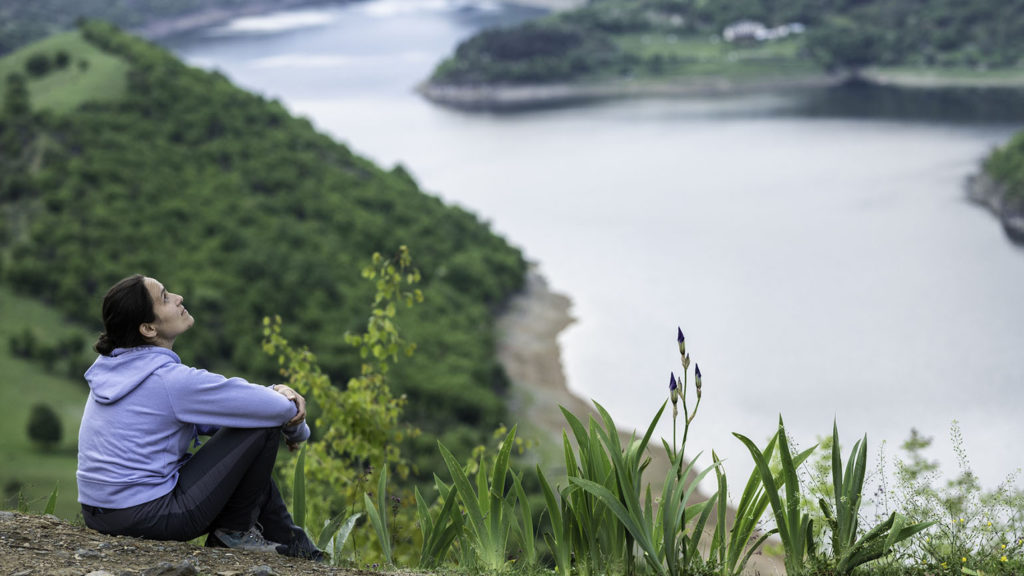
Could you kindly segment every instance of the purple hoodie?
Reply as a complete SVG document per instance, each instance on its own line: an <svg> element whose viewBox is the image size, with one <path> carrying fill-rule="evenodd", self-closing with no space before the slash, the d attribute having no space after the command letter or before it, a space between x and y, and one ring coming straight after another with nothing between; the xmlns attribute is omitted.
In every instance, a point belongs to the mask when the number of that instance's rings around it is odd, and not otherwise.
<svg viewBox="0 0 1024 576"><path fill-rule="evenodd" d="M179 469L189 457L188 449L199 434L213 434L219 427L258 428L282 426L298 412L295 404L270 388L254 385L241 378L229 378L183 365L175 352L161 347L114 349L111 356L99 356L84 375L91 389L81 422L77 473L79 502L96 507L118 509L145 503L169 493L177 483ZM298 442L309 438L309 427L304 423L284 430L287 439Z"/></svg>

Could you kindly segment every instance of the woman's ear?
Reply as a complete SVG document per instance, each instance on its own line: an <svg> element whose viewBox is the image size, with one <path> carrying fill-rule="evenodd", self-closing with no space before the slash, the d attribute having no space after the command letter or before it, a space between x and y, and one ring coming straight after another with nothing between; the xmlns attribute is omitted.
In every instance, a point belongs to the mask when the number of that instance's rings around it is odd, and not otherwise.
<svg viewBox="0 0 1024 576"><path fill-rule="evenodd" d="M151 340L157 336L157 331L155 327L152 323L143 323L139 325L139 332L147 341Z"/></svg>

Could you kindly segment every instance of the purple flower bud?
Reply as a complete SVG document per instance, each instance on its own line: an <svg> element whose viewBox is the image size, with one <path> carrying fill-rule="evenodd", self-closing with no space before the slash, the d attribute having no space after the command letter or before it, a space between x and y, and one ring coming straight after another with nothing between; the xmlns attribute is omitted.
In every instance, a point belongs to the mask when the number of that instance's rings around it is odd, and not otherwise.
<svg viewBox="0 0 1024 576"><path fill-rule="evenodd" d="M685 351L685 339L684 335L681 330L681 328L677 327L677 341L679 349L681 356L685 357L686 352Z"/></svg>
<svg viewBox="0 0 1024 576"><path fill-rule="evenodd" d="M695 364L695 385L697 390L699 391L701 387L701 373L699 369L699 364Z"/></svg>
<svg viewBox="0 0 1024 576"><path fill-rule="evenodd" d="M673 371L671 374L670 372L670 382L669 387L670 391L675 391L678 387L677 382L674 375Z"/></svg>
<svg viewBox="0 0 1024 576"><path fill-rule="evenodd" d="M669 385L671 402L672 402L674 407L678 400L678 396L679 396L677 380L675 378L673 371L670 376L670 383Z"/></svg>

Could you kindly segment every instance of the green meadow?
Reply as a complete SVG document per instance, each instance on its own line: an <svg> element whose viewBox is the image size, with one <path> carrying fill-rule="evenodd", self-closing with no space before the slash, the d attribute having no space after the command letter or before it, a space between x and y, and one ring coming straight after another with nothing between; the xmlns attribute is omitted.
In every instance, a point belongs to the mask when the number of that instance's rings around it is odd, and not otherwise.
<svg viewBox="0 0 1024 576"><path fill-rule="evenodd" d="M59 481L60 493L56 512L60 517L73 518L78 512L75 478L77 434L87 390L84 380L49 371L36 361L14 357L9 344L12 337L28 328L35 333L41 345L52 345L62 338L76 334L91 340L92 335L77 325L69 323L60 313L38 301L15 294L7 286L0 286L0 368L0 462L0 488L3 498L3 508L16 507L19 491L27 501L31 510L41 510L54 487ZM63 432L62 442L55 449L47 450L33 444L28 437L27 428L31 407L38 403L48 404L60 416Z"/></svg>
<svg viewBox="0 0 1024 576"><path fill-rule="evenodd" d="M621 34L614 38L615 45L624 53L633 57L638 61L646 62L648 66L635 69L634 74L664 79L668 77L679 79L694 77L714 76L721 78L762 78L801 74L821 74L820 68L811 61L799 57L804 44L802 39L795 38L773 42L745 45L738 45L702 37L658 33Z"/></svg>
<svg viewBox="0 0 1024 576"><path fill-rule="evenodd" d="M78 30L52 36L23 48L0 60L0 106L2 106L6 90L7 76L13 73L20 73L26 76L31 99L34 110L48 110L58 113L70 111L86 101L99 102L118 100L126 91L129 64L122 59L100 50L85 40ZM50 72L38 79L26 73L26 64L33 55L44 54L52 61L61 50L69 56L68 64L62 68L53 67Z"/></svg>

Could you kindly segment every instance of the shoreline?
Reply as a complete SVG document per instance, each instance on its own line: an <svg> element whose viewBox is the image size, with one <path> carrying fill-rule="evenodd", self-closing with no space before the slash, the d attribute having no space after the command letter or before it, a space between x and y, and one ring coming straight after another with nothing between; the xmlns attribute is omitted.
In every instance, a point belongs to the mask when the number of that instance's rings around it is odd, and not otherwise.
<svg viewBox="0 0 1024 576"><path fill-rule="evenodd" d="M928 69L914 70L867 69L854 73L815 73L778 77L733 78L710 76L657 80L620 79L596 82L563 82L544 84L478 84L470 85L438 84L425 80L414 88L420 95L433 103L464 111L506 112L577 105L607 100L633 98L738 96L761 93L782 92L833 88L852 81L878 86L922 91L967 89L986 90L1007 90L1024 89L1024 75L999 77L939 74Z"/></svg>
<svg viewBox="0 0 1024 576"><path fill-rule="evenodd" d="M1019 199L1006 200L1008 192L1005 186L995 181L983 171L967 176L965 186L968 200L984 207L998 219L1005 233L1012 243L1018 246L1024 246L1024 202Z"/></svg>
<svg viewBox="0 0 1024 576"><path fill-rule="evenodd" d="M417 92L434 103L462 110L475 111L511 111L563 106L605 100L648 97L698 97L751 94L780 91L793 91L835 87L849 80L849 74L828 74L822 73L781 78L773 77L746 79L733 79L718 77L699 77L683 80L663 80L653 81L619 80L603 82L518 85L474 85L468 86L437 84L426 81L416 87Z"/></svg>
<svg viewBox="0 0 1024 576"><path fill-rule="evenodd" d="M158 40L225 23L237 18L266 14L272 12L288 10L307 5L322 4L343 4L351 0L341 0L333 2L324 2L324 0L266 0L248 5L231 8L207 8L173 17L160 19L129 30L129 33L140 36L150 41Z"/></svg>
<svg viewBox="0 0 1024 576"><path fill-rule="evenodd" d="M252 4L230 8L206 8L173 17L160 19L129 30L129 32L151 41L163 39L226 23L238 18L294 9L305 6L324 5L339 5L351 3L357 0L264 0ZM559 12L577 8L585 4L586 0L503 0L502 3Z"/></svg>
<svg viewBox="0 0 1024 576"><path fill-rule="evenodd" d="M527 452L553 483L557 483L566 473L562 444L562 432L568 426L558 406L563 406L585 423L591 414L600 421L598 413L589 403L569 390L561 358L559 335L576 321L571 312L572 302L568 296L552 291L541 274L531 265L522 291L510 300L505 310L498 316L496 328L496 354L510 381L508 404L512 418L520 424L520 438L540 437L540 445ZM661 494L663 480L670 468L669 461L656 438L652 438L647 453L651 460L644 474L653 494ZM759 552L750 557L745 573L768 575L784 574L782 560ZM627 443L634 431L619 427L619 436ZM709 496L698 489L691 504L705 499ZM736 512L730 504L727 516L730 524Z"/></svg>

